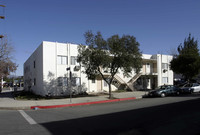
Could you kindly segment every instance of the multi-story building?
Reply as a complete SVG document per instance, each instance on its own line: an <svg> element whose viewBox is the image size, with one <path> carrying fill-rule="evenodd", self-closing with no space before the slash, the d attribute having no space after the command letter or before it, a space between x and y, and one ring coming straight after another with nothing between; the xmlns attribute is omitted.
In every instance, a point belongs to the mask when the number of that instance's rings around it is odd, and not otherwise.
<svg viewBox="0 0 200 135"><path fill-rule="evenodd" d="M97 92L108 91L108 85L100 76L93 80L88 80L87 76L83 73L84 69L80 64L76 61L78 53L77 44L51 42L43 41L41 44L33 53L24 64L24 90L30 90L37 94L44 96L48 95L55 96L68 95L71 91L79 93L84 91L89 92ZM124 77L121 71L114 76L114 81L112 85L112 90L122 89L126 88L131 90L152 89L160 85L167 84L173 84L173 72L169 69L169 64L173 57L169 55L164 55L158 54L154 55L150 55L142 54L143 62L143 66L140 73L136 74L133 70L131 77ZM69 84L70 73L72 78ZM104 74L109 75L105 70Z"/></svg>

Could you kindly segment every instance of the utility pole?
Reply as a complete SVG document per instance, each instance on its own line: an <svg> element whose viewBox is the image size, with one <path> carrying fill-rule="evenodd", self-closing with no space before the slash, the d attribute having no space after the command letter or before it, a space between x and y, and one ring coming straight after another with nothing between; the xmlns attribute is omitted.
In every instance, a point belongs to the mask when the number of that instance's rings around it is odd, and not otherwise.
<svg viewBox="0 0 200 135"><path fill-rule="evenodd" d="M6 5L0 5L1 8L3 8L3 15L0 15L0 19L5 19L4 13L5 9L4 10L5 6ZM1 33L0 35L0 39L2 39L4 37Z"/></svg>
<svg viewBox="0 0 200 135"><path fill-rule="evenodd" d="M3 8L3 15L0 15L0 19L5 19L4 13L5 9L4 10L5 6L6 5L0 5L0 8ZM3 87L3 76L0 77L1 81L0 92L1 94ZM4 37L1 33L0 35L0 39L2 39Z"/></svg>

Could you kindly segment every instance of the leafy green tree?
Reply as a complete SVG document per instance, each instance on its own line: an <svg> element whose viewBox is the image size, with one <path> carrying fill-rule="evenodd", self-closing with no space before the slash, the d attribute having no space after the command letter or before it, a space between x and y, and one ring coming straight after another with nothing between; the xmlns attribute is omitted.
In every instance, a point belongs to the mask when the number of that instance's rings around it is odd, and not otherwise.
<svg viewBox="0 0 200 135"><path fill-rule="evenodd" d="M171 68L174 72L178 74L182 74L185 79L189 81L191 81L195 76L199 74L200 64L200 56L198 46L198 41L193 38L195 37L191 37L191 34L189 34L189 37L184 40L184 43L179 45L177 49L178 51L178 55L175 56L171 62Z"/></svg>
<svg viewBox="0 0 200 135"><path fill-rule="evenodd" d="M78 51L79 52L78 57L78 62L80 62L85 68L85 74L86 72L88 78L90 79L94 79L99 76L101 76L104 81L108 84L109 88L109 98L111 98L111 85L113 81L115 75L119 70L120 68L124 75L124 76L131 77L131 73L134 69L138 74L142 66L142 62L141 53L139 47L139 43L137 42L135 37L128 35L124 35L121 37L117 36L119 35L114 35L109 38L106 41L102 36L100 32L99 32L95 35L90 31L89 31L84 34L86 41L87 46L81 45L79 46ZM104 74L104 70L106 70L109 75L110 76L108 76Z"/></svg>

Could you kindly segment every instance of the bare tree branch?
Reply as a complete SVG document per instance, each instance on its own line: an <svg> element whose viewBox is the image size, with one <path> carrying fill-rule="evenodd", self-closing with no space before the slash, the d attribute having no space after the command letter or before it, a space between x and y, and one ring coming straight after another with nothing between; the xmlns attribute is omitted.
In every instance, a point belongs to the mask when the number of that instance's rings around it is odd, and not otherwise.
<svg viewBox="0 0 200 135"><path fill-rule="evenodd" d="M12 55L11 55L13 51L14 51L12 46L8 43L8 40L6 36L4 38L0 40L0 77L9 75L10 72L14 72L15 71L17 67L16 63L15 63L11 60L13 59Z"/></svg>

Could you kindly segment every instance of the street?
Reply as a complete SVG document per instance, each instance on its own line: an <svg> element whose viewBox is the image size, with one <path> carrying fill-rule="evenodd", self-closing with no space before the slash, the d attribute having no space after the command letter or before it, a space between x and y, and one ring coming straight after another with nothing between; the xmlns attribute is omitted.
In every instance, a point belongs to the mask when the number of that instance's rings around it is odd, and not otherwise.
<svg viewBox="0 0 200 135"><path fill-rule="evenodd" d="M92 134L102 134L135 135L169 135L167 134L176 135L195 135L200 134L200 94L184 95L176 97L156 98L147 98L135 100L101 104L73 107L61 108L57 109L35 110L28 110L24 111L20 110L0 110L0 118L1 122L0 127L0 134L4 135L11 134L18 134L22 135L33 134L54 134L52 135L61 134L69 134L77 135L81 134L85 135Z"/></svg>

